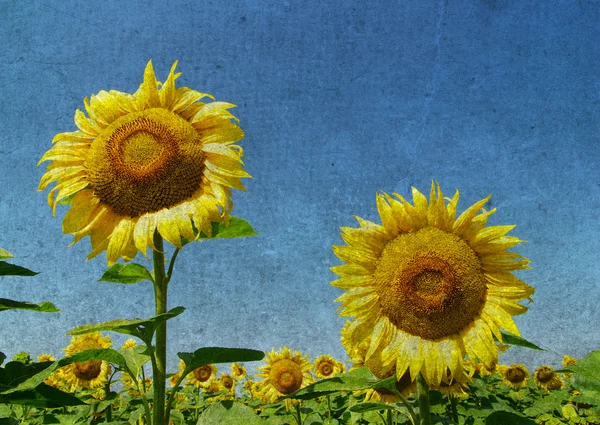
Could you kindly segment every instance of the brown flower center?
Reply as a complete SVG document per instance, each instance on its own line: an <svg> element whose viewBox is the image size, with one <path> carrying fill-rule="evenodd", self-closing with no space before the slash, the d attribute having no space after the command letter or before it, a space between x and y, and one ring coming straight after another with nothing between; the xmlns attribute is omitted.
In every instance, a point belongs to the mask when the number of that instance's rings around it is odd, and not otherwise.
<svg viewBox="0 0 600 425"><path fill-rule="evenodd" d="M332 374L334 370L334 366L328 361L324 361L319 364L319 365L318 369L320 374L324 376L328 376Z"/></svg>
<svg viewBox="0 0 600 425"><path fill-rule="evenodd" d="M541 383L545 383L549 382L553 379L554 375L553 369L547 366L544 366L538 370L537 373L537 380Z"/></svg>
<svg viewBox="0 0 600 425"><path fill-rule="evenodd" d="M104 205L110 206L115 213L133 217L173 206L191 197L199 187L202 180L204 156L200 142L200 134L185 119L174 113L163 108L154 108L128 114L118 119L111 124L93 141L85 163L89 173L89 181L94 193Z"/></svg>
<svg viewBox="0 0 600 425"><path fill-rule="evenodd" d="M512 367L514 368L509 368L506 373L506 379L510 382L515 384L523 382L526 377L526 373L522 369Z"/></svg>
<svg viewBox="0 0 600 425"><path fill-rule="evenodd" d="M89 381L99 376L101 372L102 361L98 360L93 360L91 361L75 363L75 368L73 372L77 378L84 380Z"/></svg>
<svg viewBox="0 0 600 425"><path fill-rule="evenodd" d="M221 381L225 388L230 389L233 387L234 383L233 379L231 376L227 375L222 375L221 377Z"/></svg>
<svg viewBox="0 0 600 425"><path fill-rule="evenodd" d="M205 382L209 380L211 376L212 372L211 368L207 365L204 365L194 370L194 375L197 380L201 382Z"/></svg>
<svg viewBox="0 0 600 425"><path fill-rule="evenodd" d="M485 302L487 287L479 259L467 243L457 236L433 227L426 227L415 232L401 234L385 247L375 271L374 277L382 311L396 327L410 334L429 340L438 340L460 332L474 322Z"/></svg>
<svg viewBox="0 0 600 425"><path fill-rule="evenodd" d="M271 367L271 370L269 375L269 379L273 386L281 393L286 395L295 392L301 387L303 378L301 367L295 362L289 359L284 359L276 361Z"/></svg>

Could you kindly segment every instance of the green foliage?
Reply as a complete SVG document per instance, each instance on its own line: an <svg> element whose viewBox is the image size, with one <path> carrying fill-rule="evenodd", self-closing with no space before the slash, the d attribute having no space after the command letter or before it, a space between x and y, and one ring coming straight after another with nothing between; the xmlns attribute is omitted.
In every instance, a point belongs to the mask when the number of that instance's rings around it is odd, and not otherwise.
<svg viewBox="0 0 600 425"><path fill-rule="evenodd" d="M181 314L186 309L180 306L172 309L167 312L148 319L118 319L97 324L93 324L78 326L67 333L70 335L79 335L99 331L112 331L137 337L147 343L152 340L153 335L156 329L157 324L175 317Z"/></svg>
<svg viewBox="0 0 600 425"><path fill-rule="evenodd" d="M502 338L504 344L515 346L519 346L523 347L537 350L546 351L545 349L541 348L519 336L510 333L504 330L501 330Z"/></svg>
<svg viewBox="0 0 600 425"><path fill-rule="evenodd" d="M4 261L0 261L0 276L12 275L17 276L33 276L39 274L23 267L7 263ZM6 260L4 259L14 258L13 254L6 250L0 248L0 260Z"/></svg>
<svg viewBox="0 0 600 425"><path fill-rule="evenodd" d="M373 388L382 388L387 386L389 379L381 380L374 376L370 370L366 367L362 367L343 374L338 375L332 378L322 380L301 389L289 395L282 398L290 398L307 400L312 399L340 391L355 391Z"/></svg>
<svg viewBox="0 0 600 425"><path fill-rule="evenodd" d="M60 310L50 302L42 302L37 304L33 303L26 302L22 302L1 298L0 299L0 311L11 310L29 310L41 312L59 312Z"/></svg>
<svg viewBox="0 0 600 425"><path fill-rule="evenodd" d="M197 425L230 424L259 425L265 425L266 421L258 416L251 408L241 403L228 400L216 403L207 408L200 416Z"/></svg>
<svg viewBox="0 0 600 425"><path fill-rule="evenodd" d="M125 265L117 263L110 267L103 275L99 281L114 282L112 283L132 284L144 280L154 281L150 272L145 267L139 264L133 263Z"/></svg>
<svg viewBox="0 0 600 425"><path fill-rule="evenodd" d="M0 261L0 276L12 275L15 276L33 276L39 274L36 272L34 272L26 268L16 265L11 264L4 261Z"/></svg>
<svg viewBox="0 0 600 425"><path fill-rule="evenodd" d="M30 353L24 352L26 351L22 351L18 353L13 357L12 361L16 361L24 364L28 364L32 363L32 360L29 354Z"/></svg>
<svg viewBox="0 0 600 425"><path fill-rule="evenodd" d="M205 347L197 350L193 353L187 353L181 352L176 354L184 361L186 366L183 374L184 376L201 366L211 364L254 361L258 361L264 359L264 352L256 350L248 349L213 347Z"/></svg>
<svg viewBox="0 0 600 425"><path fill-rule="evenodd" d="M211 222L212 232L210 239L205 233L201 232L198 238L200 240L226 238L235 238L259 235L248 222L238 217L230 216L228 226L223 222ZM182 246L192 241L182 238ZM194 227L194 233L198 235L198 230Z"/></svg>

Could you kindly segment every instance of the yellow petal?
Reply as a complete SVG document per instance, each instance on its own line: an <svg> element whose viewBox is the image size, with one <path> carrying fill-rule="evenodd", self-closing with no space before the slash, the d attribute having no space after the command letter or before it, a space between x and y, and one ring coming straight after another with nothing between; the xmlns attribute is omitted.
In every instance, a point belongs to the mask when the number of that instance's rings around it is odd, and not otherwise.
<svg viewBox="0 0 600 425"><path fill-rule="evenodd" d="M177 223L177 217L173 211L166 209L162 209L157 214L157 228L162 237L170 243L178 248L182 248L181 241L181 237L178 224Z"/></svg>
<svg viewBox="0 0 600 425"><path fill-rule="evenodd" d="M74 233L84 228L88 224L93 216L92 214L99 204L100 200L93 194L93 190L88 190L84 189L75 195L72 202L72 206L66 214L63 221L62 228L63 232L67 234Z"/></svg>
<svg viewBox="0 0 600 425"><path fill-rule="evenodd" d="M111 235L107 250L107 257L108 265L111 266L120 258L133 237L134 225L133 220L123 217L114 229Z"/></svg>

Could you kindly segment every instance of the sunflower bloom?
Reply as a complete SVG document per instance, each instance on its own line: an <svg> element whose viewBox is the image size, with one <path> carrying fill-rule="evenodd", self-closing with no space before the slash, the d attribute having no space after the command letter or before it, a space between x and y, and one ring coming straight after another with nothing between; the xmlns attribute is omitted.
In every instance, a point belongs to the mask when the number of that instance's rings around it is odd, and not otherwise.
<svg viewBox="0 0 600 425"><path fill-rule="evenodd" d="M272 403L282 396L291 394L304 387L314 382L314 380L310 372L311 366L308 357L297 351L293 351L286 346L281 350L276 352L273 348L271 352L266 353L267 357L266 364L258 368L262 373L256 375L263 379L261 385L261 398L266 402ZM285 399L286 408L289 409L293 402L291 399Z"/></svg>
<svg viewBox="0 0 600 425"><path fill-rule="evenodd" d="M186 376L186 382L199 388L208 389L212 383L210 379L215 377L217 373L217 367L212 364L204 365L197 368Z"/></svg>
<svg viewBox="0 0 600 425"><path fill-rule="evenodd" d="M522 364L514 364L510 366L499 365L497 369L500 374L503 378L503 383L510 387L514 390L518 390L526 387L530 375L526 367Z"/></svg>
<svg viewBox="0 0 600 425"><path fill-rule="evenodd" d="M74 363L61 368L60 378L64 379L72 392L80 388L86 388L94 391L94 397L103 399L103 389L107 382L111 369L110 364L102 360L90 360L90 361ZM62 350L69 356L79 352L91 349L108 348L112 347L112 342L109 336L104 337L99 331L73 337L70 345Z"/></svg>
<svg viewBox="0 0 600 425"><path fill-rule="evenodd" d="M326 379L331 378L337 375L345 372L345 367L343 363L339 362L329 355L325 354L320 356L314 361L313 368L313 372L315 377L319 379Z"/></svg>
<svg viewBox="0 0 600 425"><path fill-rule="evenodd" d="M245 367L240 364L236 362L231 364L231 375L235 380L240 381L244 379L247 375L247 372Z"/></svg>
<svg viewBox="0 0 600 425"><path fill-rule="evenodd" d="M570 366L575 364L578 360L575 358L565 354L562 360L562 364L564 368L568 368ZM564 373L564 376L569 377L573 375L573 373Z"/></svg>
<svg viewBox="0 0 600 425"><path fill-rule="evenodd" d="M72 196L72 204L63 221L63 232L75 235L74 244L86 236L90 237L92 250L87 259L93 258L105 250L109 267L121 257L128 262L140 251L145 255L147 247L154 249L153 238L155 231L174 246L182 247L182 238L193 240L202 235L211 237L211 222L227 222L232 206L231 189L246 190L239 179L252 177L243 170L243 149L233 143L243 139L244 133L233 120L237 120L228 110L236 105L223 102L202 102L204 98L214 99L211 95L198 92L187 87L176 88L175 81L182 73L175 73L176 61L163 85L157 81L151 60L145 68L143 82L135 93L131 94L113 90L100 92L83 101L87 115L79 109L75 114L76 131L57 134L53 140L53 145L38 162L51 161L40 181L39 190L44 190L53 182L57 183L48 193L48 201L55 216L57 203Z"/></svg>
<svg viewBox="0 0 600 425"><path fill-rule="evenodd" d="M482 209L489 197L477 202L455 219L459 195L458 190L452 199L446 200L439 186L432 182L429 200L413 187L413 205L396 193L395 199L386 194L377 194L377 208L383 224L379 225L358 217L359 228L342 227L341 235L347 246L333 246L334 252L345 264L331 268L341 278L330 283L346 291L335 301L341 302L341 315L355 317L345 335L356 347L359 341L367 341L366 361L373 356L380 356L384 373L394 368L399 379L408 370L413 381L420 372L430 386L437 387L444 380L462 380L465 358L478 359L489 368L498 361L498 350L493 336L502 342L501 328L519 336L520 334L511 316L523 313L528 309L517 302L533 295L534 289L513 275L511 271L529 268L529 260L515 253L505 251L523 241L513 236L505 235L516 226L485 226L489 217L496 210L486 211Z"/></svg>
<svg viewBox="0 0 600 425"><path fill-rule="evenodd" d="M534 381L539 388L548 391L551 389L559 389L565 386L563 381L557 373L555 373L552 367L547 365L544 365L537 368L534 374Z"/></svg>

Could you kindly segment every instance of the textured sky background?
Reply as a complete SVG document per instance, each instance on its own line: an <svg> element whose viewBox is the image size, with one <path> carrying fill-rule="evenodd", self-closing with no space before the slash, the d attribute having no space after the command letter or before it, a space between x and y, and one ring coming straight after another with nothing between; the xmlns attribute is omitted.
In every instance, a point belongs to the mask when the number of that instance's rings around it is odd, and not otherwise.
<svg viewBox="0 0 600 425"><path fill-rule="evenodd" d="M427 194L433 178L439 181L446 195L461 190L460 211L491 193L491 207L498 208L489 225L518 224L512 234L528 241L516 251L531 259L532 268L517 275L537 289L528 313L515 319L523 335L549 352L510 349L503 362L524 362L530 369L545 362L558 367L563 354L581 357L600 346L600 280L599 91L600 2L594 1L471 0L439 1L186 1L163 2L0 1L0 246L14 253L16 263L42 273L33 278L0 277L0 297L29 301L51 301L63 310L59 313L1 312L0 349L10 357L20 350L61 356L70 339L65 333L77 325L117 319L153 316L153 296L150 284L122 285L97 282L107 265L104 254L86 263L89 238L68 249L72 236L62 234L61 223L67 207L61 205L56 220L37 186L46 166L35 167L56 133L76 130L72 116L85 97L106 89L134 92L141 82L145 63L152 58L158 79L164 81L173 62L179 60L180 84L214 95L217 99L239 105L233 111L245 132L246 167L255 179L246 181L247 193L235 192L233 214L249 221L261 235L243 240L223 240L187 245L180 255L170 290L169 307L186 306L186 313L169 322L169 370L177 368L176 352L207 346L243 347L268 350L286 345L315 357L326 352L345 360L338 333L345 320L336 315L334 299L343 292L328 283L336 277L328 268L340 264L330 247L341 244L339 226L356 226L353 214L379 222L374 197L378 190L409 196L411 184ZM124 338L110 334L119 346Z"/></svg>

